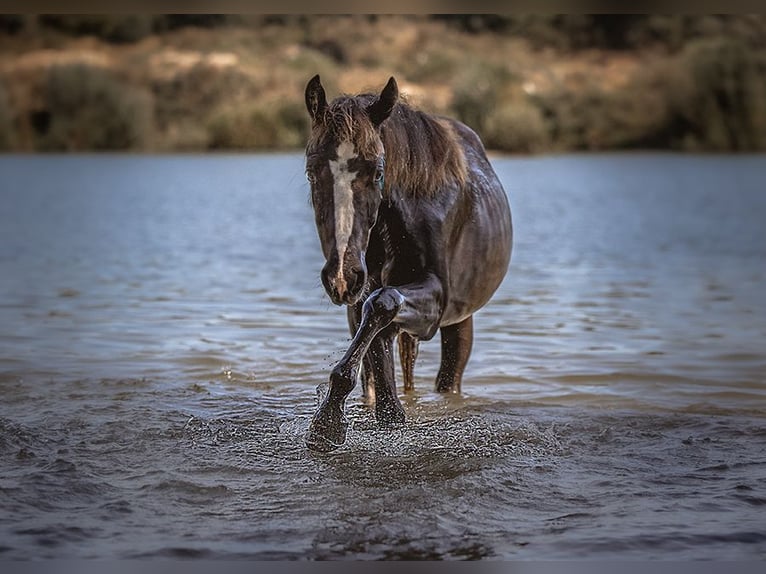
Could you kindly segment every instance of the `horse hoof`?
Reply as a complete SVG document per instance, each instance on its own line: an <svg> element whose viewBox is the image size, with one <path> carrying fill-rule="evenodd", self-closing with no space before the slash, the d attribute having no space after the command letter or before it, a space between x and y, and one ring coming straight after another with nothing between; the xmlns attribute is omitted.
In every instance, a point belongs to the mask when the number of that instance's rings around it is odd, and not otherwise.
<svg viewBox="0 0 766 574"><path fill-rule="evenodd" d="M315 419L310 426L305 442L308 449L318 452L330 452L337 449L345 443L348 425L348 421L340 421L334 423L321 422Z"/></svg>

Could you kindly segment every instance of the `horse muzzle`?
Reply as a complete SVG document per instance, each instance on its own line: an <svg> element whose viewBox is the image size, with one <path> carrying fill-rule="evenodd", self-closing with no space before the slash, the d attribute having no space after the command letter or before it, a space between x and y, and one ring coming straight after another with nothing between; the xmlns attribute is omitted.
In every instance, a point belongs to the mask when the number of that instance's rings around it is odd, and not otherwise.
<svg viewBox="0 0 766 574"><path fill-rule="evenodd" d="M366 267L362 261L360 265L354 265L340 270L337 265L331 265L329 261L322 270L321 276L322 283L326 292L334 304L339 305L352 305L358 302L364 291L367 279L367 274Z"/></svg>

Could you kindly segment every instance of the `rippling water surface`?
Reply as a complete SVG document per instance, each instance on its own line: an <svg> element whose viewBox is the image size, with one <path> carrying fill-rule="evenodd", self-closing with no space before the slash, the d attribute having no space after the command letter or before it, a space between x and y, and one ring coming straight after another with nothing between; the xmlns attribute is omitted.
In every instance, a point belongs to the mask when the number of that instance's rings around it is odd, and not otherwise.
<svg viewBox="0 0 766 574"><path fill-rule="evenodd" d="M766 157L623 155L493 159L513 206L516 242L510 272L493 301L475 317L476 337L461 396L437 396L431 389L438 366L438 340L421 344L414 394L402 398L409 421L391 432L378 429L356 390L347 404L351 426L346 445L328 456L307 452L302 443L320 386L349 341L344 312L328 303L318 279L321 262L300 156L3 156L0 168L0 558L246 557L267 559L380 558L766 558Z"/></svg>

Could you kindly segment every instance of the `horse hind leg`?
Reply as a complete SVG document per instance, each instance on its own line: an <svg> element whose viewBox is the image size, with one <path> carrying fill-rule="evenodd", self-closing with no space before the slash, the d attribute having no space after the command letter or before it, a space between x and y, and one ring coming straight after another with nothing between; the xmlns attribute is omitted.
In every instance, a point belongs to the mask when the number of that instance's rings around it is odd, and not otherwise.
<svg viewBox="0 0 766 574"><path fill-rule="evenodd" d="M410 392L414 390L414 366L418 355L419 345L419 340L405 332L401 331L398 336L398 346L400 359L402 370L403 384L405 392Z"/></svg>
<svg viewBox="0 0 766 574"><path fill-rule="evenodd" d="M362 390L362 398L365 405L372 407L375 403L375 378L373 366L369 357L366 353L362 362L360 375ZM350 332L353 337L359 327L362 311L362 301L355 305L347 307L347 316Z"/></svg>
<svg viewBox="0 0 766 574"><path fill-rule="evenodd" d="M364 403L368 406L374 406L376 398L375 387L375 377L372 363L368 354L365 354L361 371L362 395Z"/></svg>
<svg viewBox="0 0 766 574"><path fill-rule="evenodd" d="M473 320L471 315L458 324L441 327L441 362L435 385L436 391L446 393L459 393L461 389L462 376L471 353L473 338Z"/></svg>

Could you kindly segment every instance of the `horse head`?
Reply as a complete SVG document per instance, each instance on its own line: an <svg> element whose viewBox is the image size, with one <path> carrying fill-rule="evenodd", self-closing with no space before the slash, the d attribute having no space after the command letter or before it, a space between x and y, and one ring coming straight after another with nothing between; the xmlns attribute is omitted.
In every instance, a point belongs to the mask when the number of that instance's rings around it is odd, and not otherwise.
<svg viewBox="0 0 766 574"><path fill-rule="evenodd" d="M307 85L305 94L306 104L313 125L306 152L306 175L311 187L311 202L321 246L326 262L321 273L322 284L333 303L351 305L356 303L364 293L367 282L367 270L365 257L371 230L375 225L385 186L385 152L380 133L381 125L388 118L397 102L399 94L395 79L391 77L380 94L367 94L355 97L340 96L328 104L324 89L317 74Z"/></svg>

